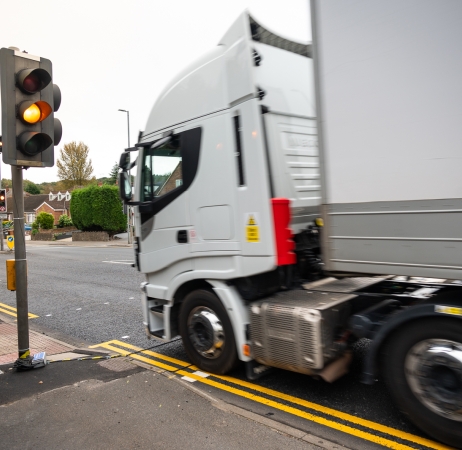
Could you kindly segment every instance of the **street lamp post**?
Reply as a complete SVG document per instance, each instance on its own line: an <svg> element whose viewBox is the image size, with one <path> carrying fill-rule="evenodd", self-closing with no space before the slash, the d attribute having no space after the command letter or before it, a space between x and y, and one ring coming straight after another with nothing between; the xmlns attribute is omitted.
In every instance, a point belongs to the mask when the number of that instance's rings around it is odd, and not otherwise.
<svg viewBox="0 0 462 450"><path fill-rule="evenodd" d="M127 208L127 220L128 244L131 244L131 240L130 219L131 209L129 205ZM130 148L130 132L129 115L129 111L123 109L119 109L118 111L127 113L127 122L128 140L128 144L127 148ZM131 182L130 165L129 167L128 174L130 186L131 188Z"/></svg>

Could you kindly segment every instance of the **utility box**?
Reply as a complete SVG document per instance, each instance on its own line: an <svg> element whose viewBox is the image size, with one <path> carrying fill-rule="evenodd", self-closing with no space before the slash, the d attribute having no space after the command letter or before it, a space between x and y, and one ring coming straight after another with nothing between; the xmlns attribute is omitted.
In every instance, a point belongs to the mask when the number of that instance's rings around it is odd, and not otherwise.
<svg viewBox="0 0 462 450"><path fill-rule="evenodd" d="M15 260L13 259L8 259L10 260L6 260L6 265L7 285L7 289L11 291L16 291L16 279Z"/></svg>

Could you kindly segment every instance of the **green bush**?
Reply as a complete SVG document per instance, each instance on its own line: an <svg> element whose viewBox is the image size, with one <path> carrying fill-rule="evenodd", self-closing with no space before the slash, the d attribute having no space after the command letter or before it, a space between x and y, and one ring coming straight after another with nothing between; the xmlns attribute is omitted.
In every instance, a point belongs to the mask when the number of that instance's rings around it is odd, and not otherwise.
<svg viewBox="0 0 462 450"><path fill-rule="evenodd" d="M85 188L74 190L71 197L70 210L74 226L83 231L106 231L112 234L126 230L127 220L126 215L123 214L123 206L119 197L118 188L115 186L104 185L100 187L92 185Z"/></svg>
<svg viewBox="0 0 462 450"><path fill-rule="evenodd" d="M64 214L60 216L58 220L58 224L57 227L60 228L69 227L73 225L73 223L69 216L66 214Z"/></svg>
<svg viewBox="0 0 462 450"><path fill-rule="evenodd" d="M39 228L46 229L52 229L54 225L54 218L52 214L44 212L42 212L37 215L36 219L35 223L36 222Z"/></svg>

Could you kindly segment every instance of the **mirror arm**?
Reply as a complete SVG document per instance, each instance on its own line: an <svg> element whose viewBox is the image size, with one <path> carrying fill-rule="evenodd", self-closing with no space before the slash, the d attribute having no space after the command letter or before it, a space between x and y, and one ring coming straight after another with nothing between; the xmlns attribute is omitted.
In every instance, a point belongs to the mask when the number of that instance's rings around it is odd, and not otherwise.
<svg viewBox="0 0 462 450"><path fill-rule="evenodd" d="M136 206L147 207L152 205L152 202L148 202L132 201L125 201L124 203L129 206Z"/></svg>

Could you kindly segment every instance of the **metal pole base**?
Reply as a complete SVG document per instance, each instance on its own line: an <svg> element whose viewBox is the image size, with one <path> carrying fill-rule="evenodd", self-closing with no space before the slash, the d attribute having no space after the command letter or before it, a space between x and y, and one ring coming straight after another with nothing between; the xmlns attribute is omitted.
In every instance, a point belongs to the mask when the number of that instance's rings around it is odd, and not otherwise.
<svg viewBox="0 0 462 450"><path fill-rule="evenodd" d="M42 352L34 355L33 357L29 356L22 358L21 357L16 360L12 367L18 371L25 371L45 367L47 363L46 358L46 352Z"/></svg>

